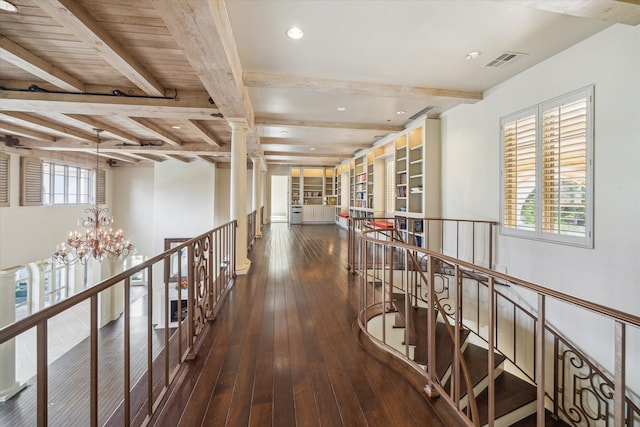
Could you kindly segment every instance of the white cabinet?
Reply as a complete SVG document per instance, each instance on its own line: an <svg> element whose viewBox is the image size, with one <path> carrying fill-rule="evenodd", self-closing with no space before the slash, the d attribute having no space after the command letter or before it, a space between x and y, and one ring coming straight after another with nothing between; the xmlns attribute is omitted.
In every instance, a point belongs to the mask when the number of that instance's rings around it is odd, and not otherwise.
<svg viewBox="0 0 640 427"><path fill-rule="evenodd" d="M325 222L330 223L335 221L335 206L323 206L323 222Z"/></svg>
<svg viewBox="0 0 640 427"><path fill-rule="evenodd" d="M335 220L335 206L323 205L318 206L310 205L304 205L302 208L302 219L303 223L333 223Z"/></svg>

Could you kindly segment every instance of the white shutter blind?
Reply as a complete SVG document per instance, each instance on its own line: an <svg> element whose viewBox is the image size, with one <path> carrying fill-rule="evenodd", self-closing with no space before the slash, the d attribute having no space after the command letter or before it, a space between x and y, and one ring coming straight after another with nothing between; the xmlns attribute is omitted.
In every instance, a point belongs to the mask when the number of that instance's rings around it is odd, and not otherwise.
<svg viewBox="0 0 640 427"><path fill-rule="evenodd" d="M4 207L9 206L9 155L0 152L0 207Z"/></svg>
<svg viewBox="0 0 640 427"><path fill-rule="evenodd" d="M542 229L544 233L561 234L585 237L586 231L587 173L587 100L583 95L579 99L567 101L559 105L543 106L542 115L542 183L544 196L542 202Z"/></svg>
<svg viewBox="0 0 640 427"><path fill-rule="evenodd" d="M106 172L103 170L96 170L96 177L95 181L96 191L95 190L96 202L99 204L106 204Z"/></svg>
<svg viewBox="0 0 640 427"><path fill-rule="evenodd" d="M43 184L42 169L42 161L39 159L31 157L21 157L21 185L20 206L38 206L42 205Z"/></svg>
<svg viewBox="0 0 640 427"><path fill-rule="evenodd" d="M535 231L536 219L536 195L535 191L536 179L536 115L534 111L515 118L509 118L502 123L503 147L503 227L508 228L527 231Z"/></svg>

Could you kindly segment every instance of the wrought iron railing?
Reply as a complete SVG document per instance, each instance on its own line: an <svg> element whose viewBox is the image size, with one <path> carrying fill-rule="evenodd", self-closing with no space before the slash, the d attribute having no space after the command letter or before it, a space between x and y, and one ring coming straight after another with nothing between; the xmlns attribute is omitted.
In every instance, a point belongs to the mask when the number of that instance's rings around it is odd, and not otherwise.
<svg viewBox="0 0 640 427"><path fill-rule="evenodd" d="M493 425L495 412L495 358L503 356L509 361L508 369L535 386L537 391L536 408L539 426L544 424L545 408L558 418L571 425L604 426L640 426L640 413L637 397L628 387L628 365L637 366L637 354L627 363L626 343L630 333L640 337L640 317L569 296L438 252L404 244L398 240L404 231L370 220L350 221L362 231L353 234L354 241L352 271L360 275L359 310L359 325L364 332L425 376L427 393L443 396L471 425L479 425L477 412L474 408L474 397L481 391L474 391L464 398L465 390L473 390L468 381L463 353L463 336L468 330L488 351L487 373L488 403L483 409L488 415L488 424ZM547 318L547 310L551 305L555 313L571 309L611 325L615 333L608 343L605 337L593 338L610 347L615 357L611 374L588 357L554 328ZM426 308L427 346L427 363L423 365L412 360L407 331L417 331L409 315L404 319L405 343L399 348L388 335L387 314L393 305L394 295L403 294L406 313L410 307ZM452 347L452 365L446 376L436 372L436 357L435 329L438 322L448 325L449 343ZM381 319L381 331L370 329L374 318ZM492 249L484 247L481 251L490 253ZM529 306L528 301L535 301L534 307Z"/></svg>
<svg viewBox="0 0 640 427"><path fill-rule="evenodd" d="M170 249L140 264L101 282L43 310L0 329L0 346L33 328L37 330L36 415L33 425L45 426L50 423L62 425L66 423L65 419L49 420L49 383L50 377L48 356L49 332L48 323L52 318L85 302L90 301L89 361L88 375L90 379L88 418L83 423L93 426L109 423L128 426L136 419L136 424L146 424L155 413L183 362L195 358L200 335L207 322L214 319L221 303L233 284L235 273L236 222L232 221ZM122 339L121 344L99 342L99 296L102 292L123 288ZM110 357L118 357L123 361L123 392L121 400L99 392L98 383L116 378L113 371L100 371L99 351L106 345L113 346L117 356L110 352ZM146 315L143 338L138 333L136 342L132 342L131 329L132 318L139 319L144 313L133 314L130 302L133 276L144 271L149 278L144 309ZM80 404L75 393L68 402L59 397L55 404L57 414L61 413L60 407L72 408ZM142 371L132 371L132 353L144 359ZM139 347L145 347L146 356L141 356ZM78 385L70 384L67 388L74 389ZM160 349L155 343L160 338Z"/></svg>
<svg viewBox="0 0 640 427"><path fill-rule="evenodd" d="M489 268L493 267L493 245L496 222L491 221L439 218L418 218L397 216L392 218L385 217L375 218L349 218L348 239L348 268L354 271L359 258L359 247L357 243L357 236L360 231L374 228L378 229L385 228L395 229L394 236L402 242L454 257L477 265Z"/></svg>

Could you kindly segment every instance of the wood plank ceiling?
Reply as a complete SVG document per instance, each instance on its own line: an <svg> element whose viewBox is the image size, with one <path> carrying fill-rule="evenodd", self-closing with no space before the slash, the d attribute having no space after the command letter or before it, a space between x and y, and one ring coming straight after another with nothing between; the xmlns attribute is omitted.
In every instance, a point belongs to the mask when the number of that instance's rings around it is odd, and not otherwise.
<svg viewBox="0 0 640 427"><path fill-rule="evenodd" d="M197 160L223 164L230 162L231 119L245 119L249 126L247 151L250 157L276 163L332 165L352 156L354 151L371 146L378 138L401 129L408 117L386 119L375 111L407 105L408 116L430 105L435 116L459 104L479 102L482 92L521 69L475 85L462 80L442 86L429 84L429 75L418 81L403 75L402 66L392 79L374 73L359 81L358 75L336 78L334 70L342 52L339 47L317 44L307 53L327 63L311 76L295 64L300 52L292 51L284 58L274 42L272 48L261 45L261 39L270 40L265 25L292 4L279 1L131 0L10 0L19 12L0 12L0 150L13 151L27 150L47 158L81 162L95 161L96 128L101 128L101 159L117 166L144 165L172 158L187 162ZM562 43L569 45L612 24L603 20L640 22L640 8L630 2L606 1L622 14L601 16L604 12L576 6L571 10L553 10L553 2L526 2L526 8L544 16L561 14L578 15L572 37L566 37ZM326 115L318 108L328 105L358 105L369 105L371 120L347 115ZM400 2L386 2L379 12L382 20L391 7L418 7L428 12L429 2ZM301 15L319 15L320 2L296 2ZM365 8L363 2L343 1L344 16ZM523 7L506 2L482 2L488 9ZM278 111L280 104L298 106L294 112ZM256 25L256 13L264 13L261 26ZM554 52L550 51L536 56L537 63ZM401 62L418 55L410 50ZM435 68L430 80L439 82ZM351 31L358 32L359 23Z"/></svg>

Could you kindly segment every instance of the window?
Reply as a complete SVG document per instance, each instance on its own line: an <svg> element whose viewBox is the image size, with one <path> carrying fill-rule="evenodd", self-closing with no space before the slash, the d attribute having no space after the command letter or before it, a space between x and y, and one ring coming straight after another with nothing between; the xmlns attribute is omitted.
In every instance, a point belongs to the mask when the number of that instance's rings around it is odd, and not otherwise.
<svg viewBox="0 0 640 427"><path fill-rule="evenodd" d="M31 313L30 306L30 276L27 268L22 268L15 272L15 321L25 317Z"/></svg>
<svg viewBox="0 0 640 427"><path fill-rule="evenodd" d="M92 194L94 172L90 169L51 163L44 163L42 167L42 175L43 179L42 192L43 204L88 204L92 203L93 193ZM98 179L98 195L104 195L104 171L99 171L98 178L102 175L102 179Z"/></svg>
<svg viewBox="0 0 640 427"><path fill-rule="evenodd" d="M591 154L593 142L593 87L591 86L515 114L504 117L501 121L502 161L502 234L592 247L592 172Z"/></svg>
<svg viewBox="0 0 640 427"><path fill-rule="evenodd" d="M130 268L134 267L144 262L146 258L142 255L130 255L129 257L125 258L124 263L124 269L126 270ZM146 284L147 269L146 268L142 270L131 276L131 283L135 285Z"/></svg>
<svg viewBox="0 0 640 427"><path fill-rule="evenodd" d="M68 281L68 267L64 265L53 264L48 264L45 269L44 276L44 303L45 307L49 306L62 300L67 297Z"/></svg>

